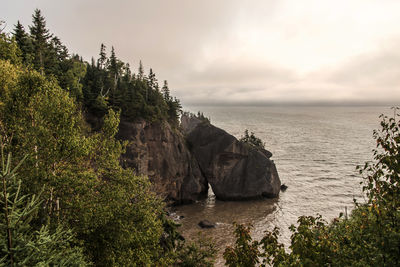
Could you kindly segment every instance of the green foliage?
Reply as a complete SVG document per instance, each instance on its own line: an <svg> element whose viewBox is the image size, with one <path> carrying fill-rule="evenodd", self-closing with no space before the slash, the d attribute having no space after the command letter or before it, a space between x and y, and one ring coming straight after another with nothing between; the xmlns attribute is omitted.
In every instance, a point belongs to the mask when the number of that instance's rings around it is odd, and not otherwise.
<svg viewBox="0 0 400 267"><path fill-rule="evenodd" d="M283 245L278 242L279 229L266 233L265 237L258 243L252 242L251 237L237 239L243 245L234 249L228 247L225 253L227 262L233 266L240 266L240 259L235 256L243 251L242 247L251 247L254 243L257 248L246 252L246 257L250 257L255 263L258 259L262 259L262 266L400 266L400 182L400 124L396 107L393 118L382 116L381 129L374 131L373 135L377 142L377 149L373 150L375 162L368 162L362 167L357 167L365 179L363 189L369 200L364 204L355 203L355 208L349 218L341 216L330 223L323 220L321 216L303 216L298 219L298 226L291 225L292 234L289 254L285 250ZM248 230L242 226L238 226L236 230L236 237L246 236Z"/></svg>
<svg viewBox="0 0 400 267"><path fill-rule="evenodd" d="M0 59L7 60L14 64L18 64L21 63L21 57L20 59L21 52L17 44L14 39L10 38L7 34L0 32ZM0 27L2 27L2 24L0 20Z"/></svg>
<svg viewBox="0 0 400 267"><path fill-rule="evenodd" d="M191 118L196 118L200 120L204 123L209 124L210 122L210 118L205 116L203 113L203 112L198 111L197 114L196 114L188 111L184 111L183 110L182 115L187 116Z"/></svg>
<svg viewBox="0 0 400 267"><path fill-rule="evenodd" d="M74 237L71 231L66 229L60 224L54 230L50 230L48 226L42 225L39 230L35 230L30 223L37 218L39 208L42 203L39 196L24 194L21 191L21 186L22 180L16 179L16 172L22 162L12 169L11 154L9 154L6 162L3 153L3 145L2 147L2 169L0 175L2 186L0 197L1 216L0 219L0 265L15 266L47 266L51 265L66 266L84 266L88 265L80 247L74 245Z"/></svg>
<svg viewBox="0 0 400 267"><path fill-rule="evenodd" d="M241 142L257 148L261 148L264 149L265 147L265 143L262 142L262 140L254 135L254 132L251 132L250 135L247 129L246 129L244 133L244 137L243 135L239 140Z"/></svg>
<svg viewBox="0 0 400 267"><path fill-rule="evenodd" d="M248 266L248 267L255 266L259 262L258 259L259 253L258 246L258 242L252 240L250 233L250 228L240 224L236 224L236 228L234 232L236 239L235 246L233 247L228 246L224 253L224 258L226 261L226 265L231 267Z"/></svg>
<svg viewBox="0 0 400 267"><path fill-rule="evenodd" d="M197 262L199 266L209 266L215 253L206 243L186 246L170 220L165 219L162 202L151 190L151 185L147 178L134 175L133 170L121 168L119 160L127 145L115 139L121 117L130 120L143 118L153 122L167 120L176 125L181 107L178 99L165 98L159 89L157 79L153 71L146 76L142 65L138 75L132 74L128 65L119 60L113 48L109 59L102 44L97 66L94 59L90 65L76 55L70 56L67 49L56 36L49 33L44 18L39 10L35 10L29 35L18 21L14 31L15 40L2 33L0 37L0 135L8 145L4 148L18 159L29 155L19 170L22 180L18 189L19 195L35 204L30 217L23 213L24 229L31 229L20 235L27 240L29 231L30 244L38 244L31 247L25 245L24 256L31 249L41 262L25 261L31 265L84 265L82 253L97 266L167 266L171 265L186 266L188 262ZM95 131L86 123L82 115L82 108L102 121ZM9 259L6 244L3 240L4 261ZM65 253L65 257L61 259L59 249Z"/></svg>
<svg viewBox="0 0 400 267"><path fill-rule="evenodd" d="M32 64L33 60L33 48L32 41L30 37L26 32L22 24L21 24L19 20L15 26L15 27L13 35L14 35L16 43L21 51L22 57L22 61L25 65L29 65Z"/></svg>
<svg viewBox="0 0 400 267"><path fill-rule="evenodd" d="M179 100L170 96L167 83L165 82L162 92L160 90L155 73L151 69L148 76L145 75L142 62L140 62L139 71L137 75L132 74L128 64L124 63L116 57L115 51L112 46L110 58L107 58L105 45L101 44L100 57L97 61L97 65L93 64L86 64L87 70L86 74L82 81L83 85L83 93L85 106L93 113L103 117L106 107L111 107L116 110L121 110L121 117L132 121L136 119L141 118L151 122L163 121L167 120L174 125L178 124L181 107Z"/></svg>
<svg viewBox="0 0 400 267"><path fill-rule="evenodd" d="M199 236L195 241L188 244L182 243L180 247L177 250L177 257L176 261L174 265L181 267L190 267L194 266L203 267L209 267L214 266L214 261L217 251L213 243L209 240L203 238Z"/></svg>
<svg viewBox="0 0 400 267"><path fill-rule="evenodd" d="M20 69L4 61L0 61L0 72L10 74L7 79L3 79L0 94L1 103L0 122L2 135L12 143L7 149L20 158L27 152L31 155L19 171L25 177L22 188L23 192L37 194L45 184L45 189L41 197L45 206L40 211L41 217L53 224L63 221L71 226L79 239L83 241L86 251L96 264L106 262L110 265L128 265L133 262L147 264L155 260L159 253L159 238L162 232L162 228L159 216L162 204L150 191L150 184L145 178L134 176L131 170L123 170L119 164L119 158L125 146L114 139L119 123L119 114L111 110L105 118L101 131L90 136L85 136L84 125L81 114L67 92L58 87L56 83L47 80L37 72Z"/></svg>

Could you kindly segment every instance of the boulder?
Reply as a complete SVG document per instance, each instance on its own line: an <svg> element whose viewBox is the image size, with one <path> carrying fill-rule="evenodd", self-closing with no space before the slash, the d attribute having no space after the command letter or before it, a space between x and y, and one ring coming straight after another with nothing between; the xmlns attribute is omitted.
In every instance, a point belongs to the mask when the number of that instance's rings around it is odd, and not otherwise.
<svg viewBox="0 0 400 267"><path fill-rule="evenodd" d="M189 203L207 196L208 184L205 178L200 171L197 161L191 154L188 149L182 133L178 130L173 128L167 123L151 123L144 121L129 122L121 120L117 139L129 141L126 152L121 158L122 166L133 168L138 175L144 175L148 176L153 185L155 191L166 199L175 204Z"/></svg>
<svg viewBox="0 0 400 267"><path fill-rule="evenodd" d="M283 184L282 184L280 188L282 192L286 191L288 187L287 185Z"/></svg>
<svg viewBox="0 0 400 267"><path fill-rule="evenodd" d="M216 224L211 222L207 220L203 220L199 222L198 225L202 228L215 228Z"/></svg>
<svg viewBox="0 0 400 267"><path fill-rule="evenodd" d="M221 129L210 124L210 123L198 121L190 122L191 118L184 118L191 129L184 129L187 135L186 139L190 150L198 162L201 171L212 188L214 193L219 200L241 200L262 197L277 197L279 193L281 184L274 162L268 158L272 157L272 153L264 149L257 148L239 141L233 136Z"/></svg>

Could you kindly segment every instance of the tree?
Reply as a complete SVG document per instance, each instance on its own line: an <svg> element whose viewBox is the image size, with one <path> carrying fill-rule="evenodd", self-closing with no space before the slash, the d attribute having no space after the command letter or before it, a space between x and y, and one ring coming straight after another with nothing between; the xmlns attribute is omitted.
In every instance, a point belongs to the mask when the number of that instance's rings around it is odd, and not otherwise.
<svg viewBox="0 0 400 267"><path fill-rule="evenodd" d="M81 101L83 97L82 86L81 81L84 77L86 74L86 65L83 63L74 59L71 59L72 63L72 66L68 68L67 72L62 75L60 83L63 83L63 88L70 92L71 96L79 101Z"/></svg>
<svg viewBox="0 0 400 267"><path fill-rule="evenodd" d="M148 79L149 86L152 90L159 91L159 88L157 79L155 74L152 69L151 67L149 72Z"/></svg>
<svg viewBox="0 0 400 267"><path fill-rule="evenodd" d="M19 64L21 63L21 59L20 54L21 56L21 51L18 46L17 43L6 34L0 32L0 59L7 60L14 64ZM2 26L0 20L0 27Z"/></svg>
<svg viewBox="0 0 400 267"><path fill-rule="evenodd" d="M89 264L86 261L81 248L73 245L74 240L74 236L70 230L66 230L63 226L59 225L55 230L50 230L48 226L42 225L38 231L30 223L36 219L41 203L40 196L25 194L21 193L21 186L22 180L18 180L16 172L22 163L23 160L12 169L11 154L9 154L6 162L3 152L3 142L1 147L2 168L0 174L0 178L2 185L2 189L0 193L0 206L2 211L0 221L0 265L15 266L47 266L51 265L64 266L68 265L85 266Z"/></svg>
<svg viewBox="0 0 400 267"><path fill-rule="evenodd" d="M252 241L250 234L250 227L248 227L238 224L234 233L236 238L235 247L227 247L223 255L227 265L231 267L241 266L245 266L249 267L254 266L259 262L258 258L259 254L258 247L258 241Z"/></svg>
<svg viewBox="0 0 400 267"><path fill-rule="evenodd" d="M100 58L98 60L97 66L99 69L103 69L105 66L107 59L106 50L106 46L102 43L100 48L100 52L99 54Z"/></svg>
<svg viewBox="0 0 400 267"><path fill-rule="evenodd" d="M26 32L23 26L18 19L16 26L15 24L15 26L13 35L14 35L17 44L22 53L23 63L28 64L32 63L32 56L33 58L32 51L32 45L31 40L29 36Z"/></svg>
<svg viewBox="0 0 400 267"><path fill-rule="evenodd" d="M251 146L263 149L265 148L265 144L263 143L261 139L255 136L254 132L251 132L250 135L247 129L246 129L243 136L238 140L241 142L247 144Z"/></svg>
<svg viewBox="0 0 400 267"><path fill-rule="evenodd" d="M117 59L115 53L114 47L112 45L111 54L109 60L108 68L112 75L112 76L117 77L119 70L118 72Z"/></svg>
<svg viewBox="0 0 400 267"><path fill-rule="evenodd" d="M169 101L171 97L170 95L170 91L169 89L167 80L164 80L164 83L162 89L163 96L165 101Z"/></svg>
<svg viewBox="0 0 400 267"><path fill-rule="evenodd" d="M52 47L55 58L55 59L57 62L61 62L67 59L69 56L68 50L66 46L62 44L61 40L56 36L53 36L50 41L50 46Z"/></svg>
<svg viewBox="0 0 400 267"><path fill-rule="evenodd" d="M32 21L33 25L29 27L32 40L34 52L34 65L37 70L43 71L45 65L48 47L48 42L52 35L51 35L46 27L46 22L39 9L35 9L34 13L32 17Z"/></svg>
<svg viewBox="0 0 400 267"><path fill-rule="evenodd" d="M144 79L144 69L141 59L139 62L138 75L138 79L140 80Z"/></svg>

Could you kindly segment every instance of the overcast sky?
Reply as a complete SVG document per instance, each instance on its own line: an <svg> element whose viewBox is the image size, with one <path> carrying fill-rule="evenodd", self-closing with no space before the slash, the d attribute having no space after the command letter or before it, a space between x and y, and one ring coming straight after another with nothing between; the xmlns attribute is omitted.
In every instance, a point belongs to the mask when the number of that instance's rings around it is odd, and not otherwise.
<svg viewBox="0 0 400 267"><path fill-rule="evenodd" d="M2 0L0 19L6 20L9 31L18 20L27 28L31 23L31 16L35 8L41 9L51 32L60 37L72 53L78 53L87 60L98 55L100 44L104 43L109 49L114 45L118 57L136 67L141 58L146 69L152 67L160 80L167 79L173 94L185 104L258 103L301 102L330 102L335 103L364 102L379 102L397 104L400 100L400 0L338 0L334 1L312 0L239 0L112 0L72 0L66 1L44 0Z"/></svg>

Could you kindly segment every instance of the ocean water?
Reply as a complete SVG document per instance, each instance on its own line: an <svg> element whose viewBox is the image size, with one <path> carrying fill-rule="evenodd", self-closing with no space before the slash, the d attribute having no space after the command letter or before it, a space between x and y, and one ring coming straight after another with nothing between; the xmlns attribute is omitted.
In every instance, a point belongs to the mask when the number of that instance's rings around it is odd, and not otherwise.
<svg viewBox="0 0 400 267"><path fill-rule="evenodd" d="M362 179L356 170L356 166L372 159L372 151L376 143L372 137L373 130L379 128L379 114L391 114L390 107L381 106L365 107L307 107L303 106L267 107L225 107L193 106L184 108L193 112L202 111L204 115L211 118L211 123L240 138L246 128L265 142L265 148L273 153L272 159L275 163L282 183L289 187L285 192L281 192L279 198L237 202L216 200L210 188L207 200L176 208L176 214L184 217L179 221L182 225L181 232L189 241L199 234L213 239L219 250L216 266L223 266L222 254L225 247L233 242L233 222L251 224L253 238L260 239L265 231L278 226L281 230L280 240L287 245L290 239L289 225L296 223L298 217L302 215L315 215L320 214L328 221L338 216L340 212L352 211L354 198L362 203L363 197L360 183ZM218 227L211 229L202 229L196 224L203 219L215 222Z"/></svg>

